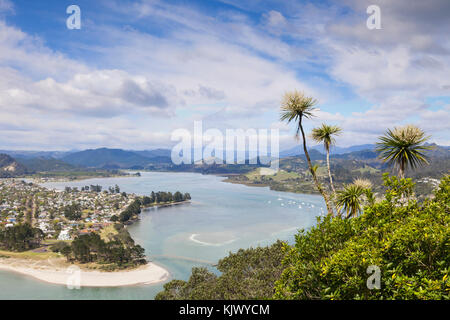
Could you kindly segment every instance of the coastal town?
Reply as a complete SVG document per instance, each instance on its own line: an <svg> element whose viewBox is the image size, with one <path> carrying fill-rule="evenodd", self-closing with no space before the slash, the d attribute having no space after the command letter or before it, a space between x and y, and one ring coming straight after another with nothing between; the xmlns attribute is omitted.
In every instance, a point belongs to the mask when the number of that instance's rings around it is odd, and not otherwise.
<svg viewBox="0 0 450 320"><path fill-rule="evenodd" d="M62 240L72 240L76 235L96 232L112 224L111 217L118 214L136 199L136 195L132 194L121 193L118 185L102 191L100 186L85 186L80 189L67 187L64 191L56 190L50 190L33 183L15 179L5 179L0 182L0 226L7 227L26 222L42 230L46 238Z"/></svg>
<svg viewBox="0 0 450 320"><path fill-rule="evenodd" d="M83 278L79 285L88 286L113 286L155 283L166 280L169 274L165 269L147 260L144 248L135 242L125 226L138 220L142 210L150 207L157 208L190 202L191 197L189 193L157 191L143 196L121 191L118 185L103 187L99 185L87 185L79 187L66 187L62 190L51 189L41 186L42 180L8 178L0 180L0 270L9 270L29 275L38 279L52 283L65 284L67 279L66 269L75 266L83 269ZM122 274L120 270L128 270Z"/></svg>
<svg viewBox="0 0 450 320"><path fill-rule="evenodd" d="M103 191L101 186L88 185L80 189L67 187L63 190L50 190L34 183L16 179L1 179L0 184L0 228L6 228L23 223L29 223L34 227L41 229L47 239L71 240L78 235L96 232L112 224L113 216L117 216L136 199L137 195L120 192L120 188L116 185Z"/></svg>

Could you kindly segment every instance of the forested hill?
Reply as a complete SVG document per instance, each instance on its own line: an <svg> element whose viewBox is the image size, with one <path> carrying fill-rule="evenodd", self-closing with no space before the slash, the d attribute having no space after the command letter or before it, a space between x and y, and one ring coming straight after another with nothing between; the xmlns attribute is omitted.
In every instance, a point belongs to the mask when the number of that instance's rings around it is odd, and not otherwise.
<svg viewBox="0 0 450 320"><path fill-rule="evenodd" d="M65 171L72 170L76 167L63 161L58 159L50 158L39 157L37 158L25 158L23 159L17 158L17 161L26 167L29 171L33 172L50 171Z"/></svg>
<svg viewBox="0 0 450 320"><path fill-rule="evenodd" d="M158 151L154 154L149 151L140 153L132 151L127 151L119 149L98 148L100 149L91 149L70 154L62 158L62 160L70 164L79 166L101 168L122 168L145 167L153 162L170 161L170 157L164 157L162 152Z"/></svg>
<svg viewBox="0 0 450 320"><path fill-rule="evenodd" d="M18 175L22 175L26 173L27 173L27 168L18 162L13 158L6 154L0 154L0 178L4 178L13 177Z"/></svg>

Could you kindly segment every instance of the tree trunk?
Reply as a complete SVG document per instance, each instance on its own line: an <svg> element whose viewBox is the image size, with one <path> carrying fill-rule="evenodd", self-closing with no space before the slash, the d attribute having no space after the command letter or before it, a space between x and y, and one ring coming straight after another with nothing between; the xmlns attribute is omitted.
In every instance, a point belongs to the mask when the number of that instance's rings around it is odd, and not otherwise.
<svg viewBox="0 0 450 320"><path fill-rule="evenodd" d="M331 187L333 194L334 199L336 194L332 179L331 171L330 166L330 158L329 160L330 152L328 148L327 151L327 163L328 173Z"/></svg>
<svg viewBox="0 0 450 320"><path fill-rule="evenodd" d="M399 174L399 178L402 179L404 178L404 168L402 167L400 167Z"/></svg>
<svg viewBox="0 0 450 320"><path fill-rule="evenodd" d="M401 161L399 168L399 178L402 179L406 176L404 176L405 170L406 165L404 161Z"/></svg>
<svg viewBox="0 0 450 320"><path fill-rule="evenodd" d="M405 164L402 162L399 169L399 180L405 178ZM402 205L403 205L408 202L404 194L402 193L400 198L399 200L401 204Z"/></svg>
<svg viewBox="0 0 450 320"><path fill-rule="evenodd" d="M332 216L334 215L332 208L330 205L328 197L318 181L317 177L312 165L306 145L306 140L304 132L302 125L302 117L300 117L299 123L299 127L301 131L303 142L303 147L306 159L307 159L308 164L309 168L314 180L316 187L323 197L325 201L327 208L328 214Z"/></svg>

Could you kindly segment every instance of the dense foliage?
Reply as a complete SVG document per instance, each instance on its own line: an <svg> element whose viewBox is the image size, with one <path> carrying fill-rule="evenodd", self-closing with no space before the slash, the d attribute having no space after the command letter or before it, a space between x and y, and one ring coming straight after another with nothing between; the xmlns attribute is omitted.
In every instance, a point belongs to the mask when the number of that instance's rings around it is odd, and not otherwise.
<svg viewBox="0 0 450 320"><path fill-rule="evenodd" d="M365 208L364 214L354 219L325 218L309 231L300 232L296 237L295 246L285 248L287 255L284 263L285 269L276 286L275 298L280 299L434 299L449 298L450 284L448 277L450 262L449 244L450 236L450 214L449 210L450 180L448 176L443 179L434 199L428 200L419 205L412 197L413 184L410 179L385 178L384 183L387 188L384 200ZM377 265L381 271L381 289L368 290L367 281L368 277L367 270L370 265Z"/></svg>
<svg viewBox="0 0 450 320"><path fill-rule="evenodd" d="M189 193L182 194L182 193L178 191L173 194L170 192L165 192L161 191L159 192L151 192L150 196L143 196L145 197L135 199L125 210L121 212L118 218L113 216L111 220L114 221L126 222L134 217L138 216L141 212L141 207L149 206L154 204L167 203L186 201L192 199Z"/></svg>
<svg viewBox="0 0 450 320"><path fill-rule="evenodd" d="M143 205L147 205L154 204L169 202L179 202L192 199L189 193L182 194L181 192L177 191L173 194L170 192L166 192L160 191L158 192L151 192L150 196L144 196L143 199Z"/></svg>
<svg viewBox="0 0 450 320"><path fill-rule="evenodd" d="M64 212L63 213L65 217L69 220L75 221L81 219L82 215L82 213L80 205L77 203L72 203L64 208Z"/></svg>
<svg viewBox="0 0 450 320"><path fill-rule="evenodd" d="M32 249L39 247L41 242L44 237L43 233L40 229L31 227L31 225L26 223L27 224L20 224L0 230L0 247L5 250L12 251L24 251Z"/></svg>
<svg viewBox="0 0 450 320"><path fill-rule="evenodd" d="M135 245L134 241L130 236L127 230L121 224L117 224L116 227L118 234L113 236L108 242L95 233L86 234L78 236L69 244L64 245L60 243L55 244L52 250L60 252L65 255L68 261L74 261L84 263L94 262L104 264L113 264L119 267L125 267L147 263L144 255L144 249L139 245Z"/></svg>
<svg viewBox="0 0 450 320"><path fill-rule="evenodd" d="M241 249L236 253L232 253L227 257L219 261L217 268L222 274L218 276L204 268L193 268L191 277L188 281L174 280L164 285L164 290L157 295L155 299L160 300L195 299L267 299L272 297L274 284L281 274L282 270L281 262L284 255L281 249L283 244L280 240L271 246L248 249Z"/></svg>
<svg viewBox="0 0 450 320"><path fill-rule="evenodd" d="M125 222L129 220L133 217L136 216L141 213L141 202L139 199L135 199L131 204L127 206L125 210L120 213L118 220L121 222Z"/></svg>

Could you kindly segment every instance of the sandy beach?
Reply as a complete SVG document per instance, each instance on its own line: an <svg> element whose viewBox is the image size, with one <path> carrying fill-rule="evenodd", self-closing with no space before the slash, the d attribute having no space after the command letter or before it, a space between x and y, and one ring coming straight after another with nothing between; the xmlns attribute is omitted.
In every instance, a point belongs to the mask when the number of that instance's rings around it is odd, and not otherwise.
<svg viewBox="0 0 450 320"><path fill-rule="evenodd" d="M9 259L0 259L0 270L14 272L35 278L35 279L50 283L64 285L74 287L112 287L153 284L165 281L169 278L169 272L165 269L153 263L149 263L138 268L131 270L112 272L104 272L81 269L75 265L71 265L66 267L58 266L55 261L47 260L38 262L21 259L7 258Z"/></svg>

